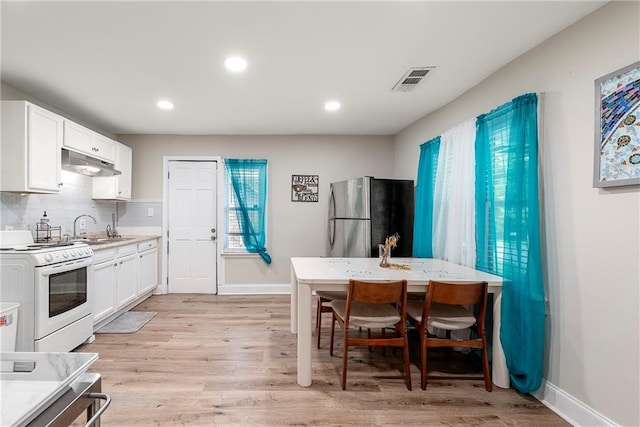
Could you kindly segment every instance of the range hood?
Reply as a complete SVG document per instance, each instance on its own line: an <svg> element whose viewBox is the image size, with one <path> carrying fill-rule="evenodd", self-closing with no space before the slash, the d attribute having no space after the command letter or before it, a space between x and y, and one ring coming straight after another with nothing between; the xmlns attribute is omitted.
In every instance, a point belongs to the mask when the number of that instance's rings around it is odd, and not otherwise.
<svg viewBox="0 0 640 427"><path fill-rule="evenodd" d="M122 173L115 169L115 165L111 163L91 157L87 155L68 150L63 148L62 151L62 169L73 172L94 177L103 176L110 176L119 175Z"/></svg>

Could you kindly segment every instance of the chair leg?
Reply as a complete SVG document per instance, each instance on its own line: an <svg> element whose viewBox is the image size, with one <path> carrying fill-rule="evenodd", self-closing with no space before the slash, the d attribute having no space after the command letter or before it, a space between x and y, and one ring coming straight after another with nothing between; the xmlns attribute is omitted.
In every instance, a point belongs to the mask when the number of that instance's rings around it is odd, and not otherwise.
<svg viewBox="0 0 640 427"><path fill-rule="evenodd" d="M426 390L427 376L427 341L426 330L420 330L421 342L421 386L422 390Z"/></svg>
<svg viewBox="0 0 640 427"><path fill-rule="evenodd" d="M317 298L317 303L316 324L317 344L317 348L320 349L321 330L322 312L322 300L321 298Z"/></svg>
<svg viewBox="0 0 640 427"><path fill-rule="evenodd" d="M342 383L342 390L346 390L347 365L348 363L348 347L347 343L348 339L348 331L345 327L344 330L344 335L343 356L343 360Z"/></svg>
<svg viewBox="0 0 640 427"><path fill-rule="evenodd" d="M492 390L492 384L489 367L487 351L486 342L483 343L482 354L482 362L484 375L485 389L489 392L493 391Z"/></svg>
<svg viewBox="0 0 640 427"><path fill-rule="evenodd" d="M404 365L406 380L406 385L408 390L411 391L412 389L411 381L410 362L409 348L408 341L408 337L405 329L404 334L404 347L403 351L404 355ZM395 352L395 346L394 349Z"/></svg>
<svg viewBox="0 0 640 427"><path fill-rule="evenodd" d="M330 348L330 356L333 356L334 340L335 329L335 325L336 319L335 320L335 315L332 311L332 322L331 329Z"/></svg>

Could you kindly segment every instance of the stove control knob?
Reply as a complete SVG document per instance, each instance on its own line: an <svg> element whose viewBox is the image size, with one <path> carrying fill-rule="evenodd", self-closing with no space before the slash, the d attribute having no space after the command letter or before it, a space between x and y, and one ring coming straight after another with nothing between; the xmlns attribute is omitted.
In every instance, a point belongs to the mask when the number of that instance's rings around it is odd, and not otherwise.
<svg viewBox="0 0 640 427"><path fill-rule="evenodd" d="M47 262L48 262L52 261L53 257L52 254L45 254L45 257L44 257Z"/></svg>
<svg viewBox="0 0 640 427"><path fill-rule="evenodd" d="M76 251L72 249L71 251L70 249L70 254L71 256L75 256L76 255Z"/></svg>
<svg viewBox="0 0 640 427"><path fill-rule="evenodd" d="M87 254L91 254L92 252L93 251L89 248L85 248L85 253Z"/></svg>
<svg viewBox="0 0 640 427"><path fill-rule="evenodd" d="M64 251L63 250L62 255L64 258L68 258L69 256L70 255L66 252L68 251Z"/></svg>

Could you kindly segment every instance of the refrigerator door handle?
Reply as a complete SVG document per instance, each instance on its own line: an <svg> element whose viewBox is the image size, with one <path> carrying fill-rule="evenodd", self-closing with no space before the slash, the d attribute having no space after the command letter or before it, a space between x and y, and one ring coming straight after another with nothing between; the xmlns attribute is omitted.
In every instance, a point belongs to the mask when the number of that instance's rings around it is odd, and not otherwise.
<svg viewBox="0 0 640 427"><path fill-rule="evenodd" d="M329 219L329 225L328 229L329 235L329 241L331 249L333 249L335 241L335 235L336 231L335 222L336 209L335 202L335 196L333 192L333 188L331 188L330 191L329 212L330 210Z"/></svg>
<svg viewBox="0 0 640 427"><path fill-rule="evenodd" d="M332 249L334 248L336 228L335 223L336 219L330 219L329 222L329 240L330 248Z"/></svg>

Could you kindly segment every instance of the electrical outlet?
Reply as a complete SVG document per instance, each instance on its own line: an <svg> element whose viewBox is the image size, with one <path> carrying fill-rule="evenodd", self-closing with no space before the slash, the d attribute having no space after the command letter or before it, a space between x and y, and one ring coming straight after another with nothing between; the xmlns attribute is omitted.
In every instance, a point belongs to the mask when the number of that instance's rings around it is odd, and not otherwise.
<svg viewBox="0 0 640 427"><path fill-rule="evenodd" d="M154 208L150 207L147 212L148 216L149 217L153 217L154 215Z"/></svg>
<svg viewBox="0 0 640 427"><path fill-rule="evenodd" d="M85 229L86 223L84 218L81 218L79 221L79 225L80 229Z"/></svg>

